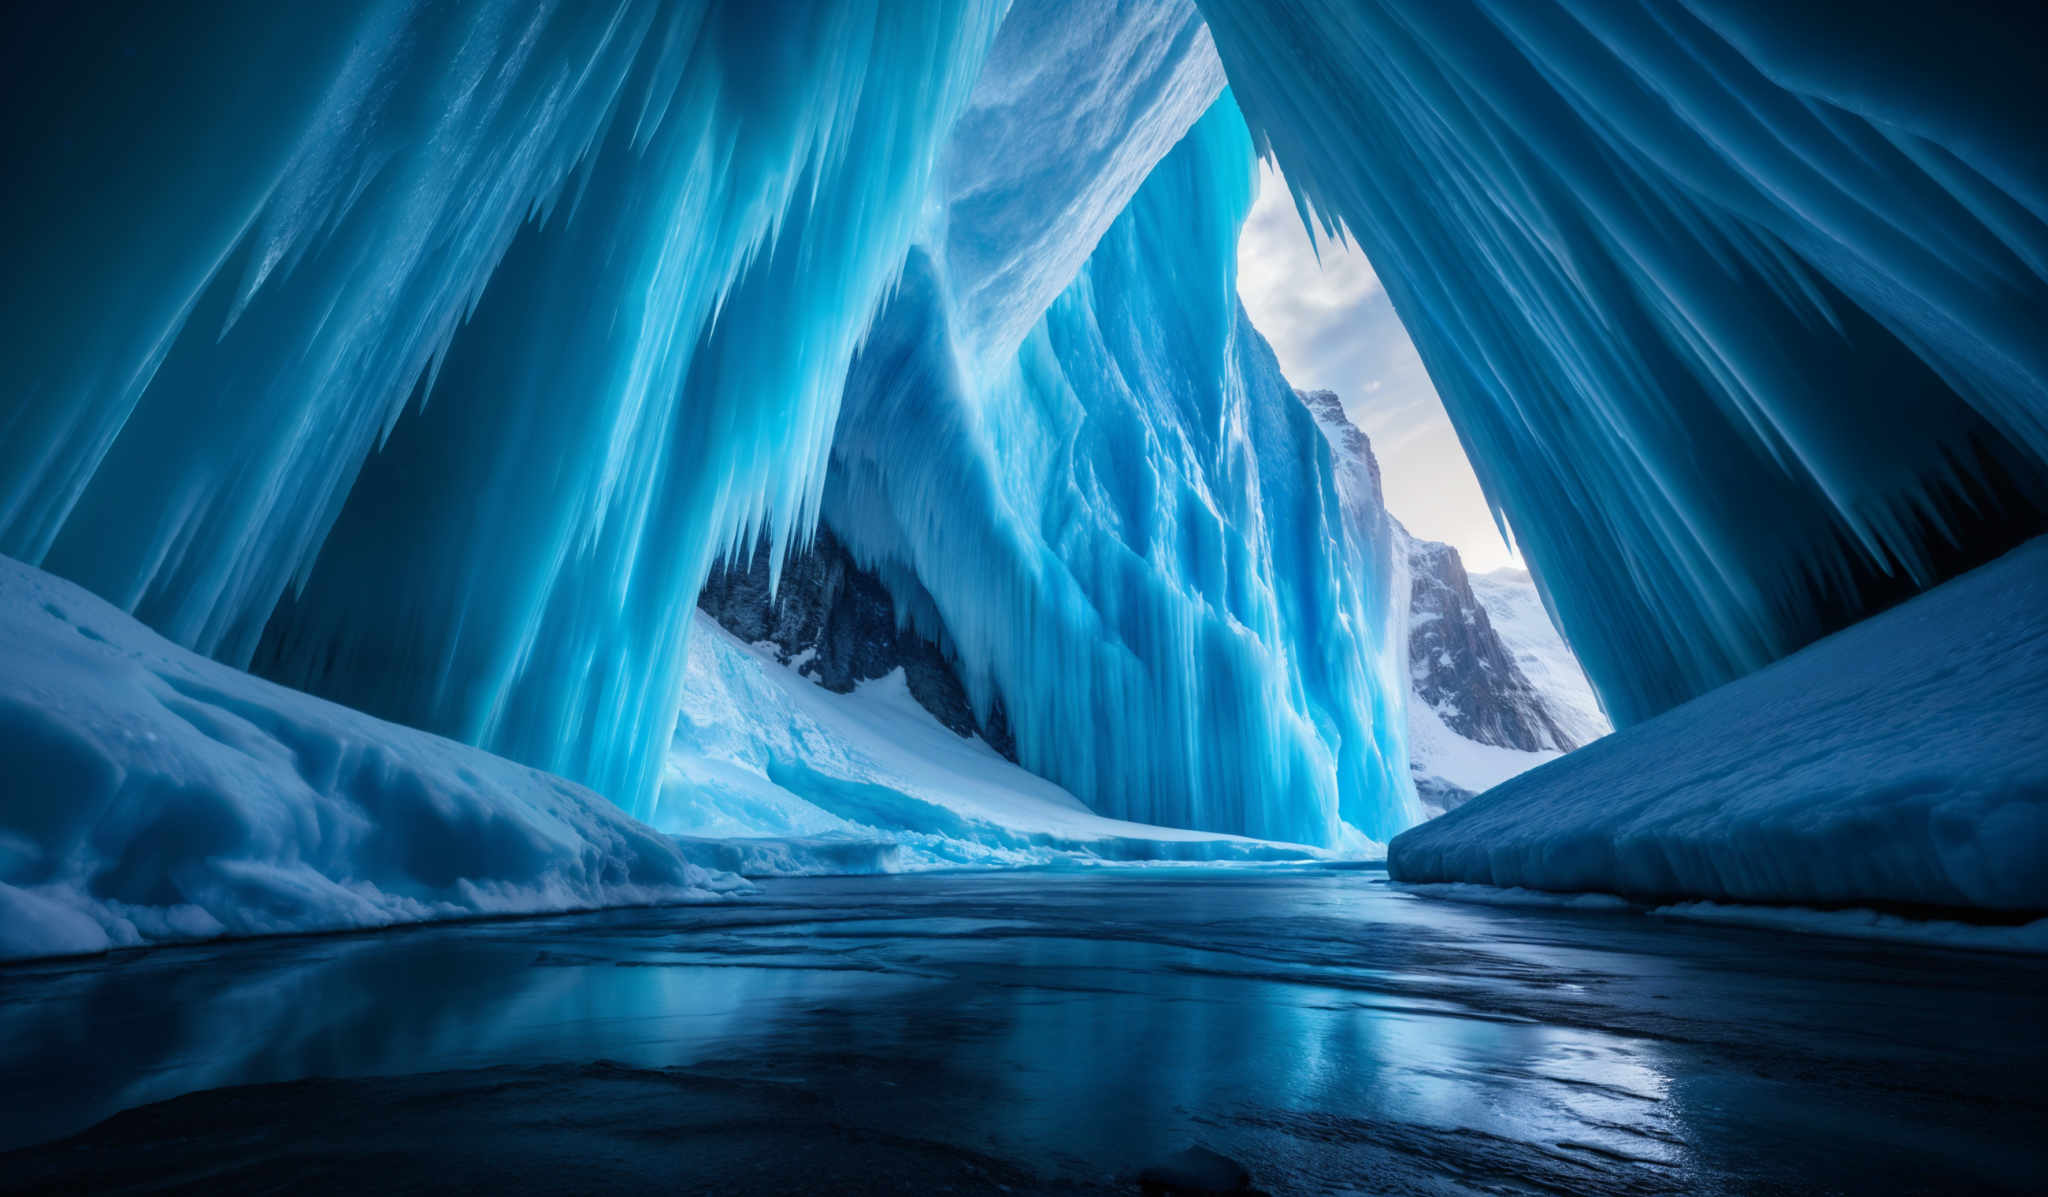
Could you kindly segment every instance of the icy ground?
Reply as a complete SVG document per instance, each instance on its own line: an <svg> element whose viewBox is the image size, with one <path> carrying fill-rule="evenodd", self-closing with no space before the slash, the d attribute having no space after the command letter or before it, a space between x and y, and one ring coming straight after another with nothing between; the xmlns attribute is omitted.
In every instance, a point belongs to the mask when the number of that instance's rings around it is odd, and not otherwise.
<svg viewBox="0 0 2048 1197"><path fill-rule="evenodd" d="M2042 1076L2048 1069L2048 962L1657 921L1629 913L1437 903L1390 891L1376 871L1312 868L939 874L769 881L738 902L176 950L0 969L0 1186L54 1191L533 1192L1137 1194L1134 1173L1192 1143L1239 1161L1270 1194L1530 1195L1603 1197L2042 1192L2048 1163Z"/></svg>
<svg viewBox="0 0 2048 1197"><path fill-rule="evenodd" d="M772 645L749 647L700 611L691 630L686 696L654 823L675 836L691 858L712 868L752 875L873 873L960 866L995 867L1112 861L1191 861L1302 860L1330 855L1309 847L1119 821L1094 814L1066 791L1002 758L979 739L964 738L943 726L910 695L900 670L843 695L826 690L800 674L802 659L780 665ZM1351 856L1380 855L1383 849L1361 839L1348 846Z"/></svg>
<svg viewBox="0 0 2048 1197"><path fill-rule="evenodd" d="M251 677L175 646L77 586L0 556L0 959L102 951L114 947L239 935L338 930L470 916L561 911L695 899L736 883L691 865L669 841L586 789L473 748L397 725Z"/></svg>
<svg viewBox="0 0 2048 1197"><path fill-rule="evenodd" d="M1971 909L2021 915L2048 910L2048 538L2033 541L1992 563L1744 678L1531 772L1393 841L1389 869L1402 881L1457 881L1555 891L1598 891L1635 897L1829 906L1863 905Z"/></svg>

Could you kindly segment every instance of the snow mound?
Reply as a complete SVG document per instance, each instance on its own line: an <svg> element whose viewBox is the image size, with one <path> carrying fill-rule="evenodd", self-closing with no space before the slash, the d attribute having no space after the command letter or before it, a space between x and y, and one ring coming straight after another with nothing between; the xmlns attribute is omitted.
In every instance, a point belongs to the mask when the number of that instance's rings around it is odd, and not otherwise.
<svg viewBox="0 0 2048 1197"><path fill-rule="evenodd" d="M1440 819L1408 831L1391 844L1389 874L1404 882L1462 881L1556 891L1592 890L1634 897L1838 906L1863 904L2013 911L2048 909L2048 540L2044 539L1750 675L1506 783Z"/></svg>
<svg viewBox="0 0 2048 1197"><path fill-rule="evenodd" d="M1065 790L1007 761L979 739L962 737L938 722L910 693L900 669L844 695L827 690L778 662L773 645L746 645L700 611L692 628L684 704L655 819L691 859L709 867L756 876L867 873L954 867L1023 867L1075 861L1184 862L1323 859L1328 853L1299 845L1134 823L1096 815ZM1344 849L1350 855L1377 854L1378 846L1358 839Z"/></svg>
<svg viewBox="0 0 2048 1197"><path fill-rule="evenodd" d="M733 884L690 864L674 845L587 789L463 745L393 724L249 676L179 648L77 586L0 556L0 890L0 959L95 952L117 947L226 936L353 929L448 918L559 911L702 898Z"/></svg>

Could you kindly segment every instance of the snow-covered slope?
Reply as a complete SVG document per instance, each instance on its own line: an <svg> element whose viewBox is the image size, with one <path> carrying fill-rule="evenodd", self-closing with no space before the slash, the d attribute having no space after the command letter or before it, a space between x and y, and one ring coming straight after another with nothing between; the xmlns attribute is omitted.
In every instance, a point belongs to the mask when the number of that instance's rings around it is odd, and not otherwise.
<svg viewBox="0 0 2048 1197"><path fill-rule="evenodd" d="M1470 590L1487 611L1492 629L1522 675L1543 698L1547 715L1575 745L1583 745L1614 730L1579 663L1550 618L1528 571L1507 567L1470 577Z"/></svg>
<svg viewBox="0 0 2048 1197"><path fill-rule="evenodd" d="M734 884L689 864L672 843L587 789L467 746L381 721L236 671L179 648L76 586L0 556L0 958L76 953L218 936L337 930L470 916L558 911L701 898Z"/></svg>
<svg viewBox="0 0 2048 1197"><path fill-rule="evenodd" d="M1826 905L1863 904L2048 912L2048 537L1771 665L1507 783L1439 819L1405 832L1391 844L1390 872L1404 882L1460 881L1548 890L1603 891L1632 897Z"/></svg>
<svg viewBox="0 0 2048 1197"><path fill-rule="evenodd" d="M1068 861L1178 861L1307 859L1322 855L1311 848L1118 821L1093 814L1070 793L1006 760L978 738L966 738L941 724L911 695L901 669L842 694L828 690L781 661L778 645L745 645L701 612L692 631L686 698L655 819L693 858L719 868L753 874L867 872L966 865L1002 867ZM1353 840L1351 852L1377 854L1375 846Z"/></svg>

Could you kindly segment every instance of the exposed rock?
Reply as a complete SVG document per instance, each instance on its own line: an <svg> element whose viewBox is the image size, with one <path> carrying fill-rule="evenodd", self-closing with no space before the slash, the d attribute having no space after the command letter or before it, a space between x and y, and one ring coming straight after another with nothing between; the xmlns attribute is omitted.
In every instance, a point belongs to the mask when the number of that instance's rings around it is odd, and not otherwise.
<svg viewBox="0 0 2048 1197"><path fill-rule="evenodd" d="M1385 509L1380 469L1367 436L1351 422L1338 395L1328 390L1296 391L1331 446L1346 524L1362 545L1391 543L1408 570L1407 642L1411 688L1409 697L1411 769L1419 800L1430 816L1452 809L1497 782L1589 741L1608 730L1589 690L1565 692L1565 684L1578 676L1576 663L1542 616L1549 639L1531 661L1562 660L1542 676L1552 689L1541 688L1520 666L1516 651L1500 633L1453 547L1412 537ZM1497 601L1513 599L1512 612L1541 611L1541 600L1525 576L1517 589L1506 580L1488 577ZM1521 630L1533 639L1536 628Z"/></svg>
<svg viewBox="0 0 2048 1197"><path fill-rule="evenodd" d="M978 735L1003 756L1015 761L1015 745L999 700L986 720L979 719L952 664L938 645L899 622L893 596L878 576L861 568L828 528L821 525L810 548L788 557L771 595L770 550L765 541L745 558L714 569L699 595L698 605L731 633L750 643L773 643L780 660L833 692L849 693L861 682L880 678L901 667L913 696L944 725L962 736Z"/></svg>
<svg viewBox="0 0 2048 1197"><path fill-rule="evenodd" d="M1494 630L1486 608L1475 595L1458 551L1448 544L1410 539L1408 555L1411 575L1409 642L1411 679L1414 696L1429 704L1453 731L1476 742L1528 751L1567 751L1579 745L1552 714Z"/></svg>

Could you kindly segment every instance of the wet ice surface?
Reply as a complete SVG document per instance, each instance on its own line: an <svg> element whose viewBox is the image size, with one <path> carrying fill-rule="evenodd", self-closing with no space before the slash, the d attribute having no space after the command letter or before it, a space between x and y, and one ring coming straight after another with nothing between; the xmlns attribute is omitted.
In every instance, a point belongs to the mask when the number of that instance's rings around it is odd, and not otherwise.
<svg viewBox="0 0 2048 1197"><path fill-rule="evenodd" d="M1169 869L785 880L733 905L548 918L180 949L0 970L0 1141L0 1186L193 1186L580 1188L704 1192L987 1190L1135 1192L1138 1170L1194 1143L1230 1156L1270 1193L1720 1193L2030 1190L2045 1181L2048 963L1661 921L1628 912L1495 908L1394 893L1377 871Z"/></svg>

